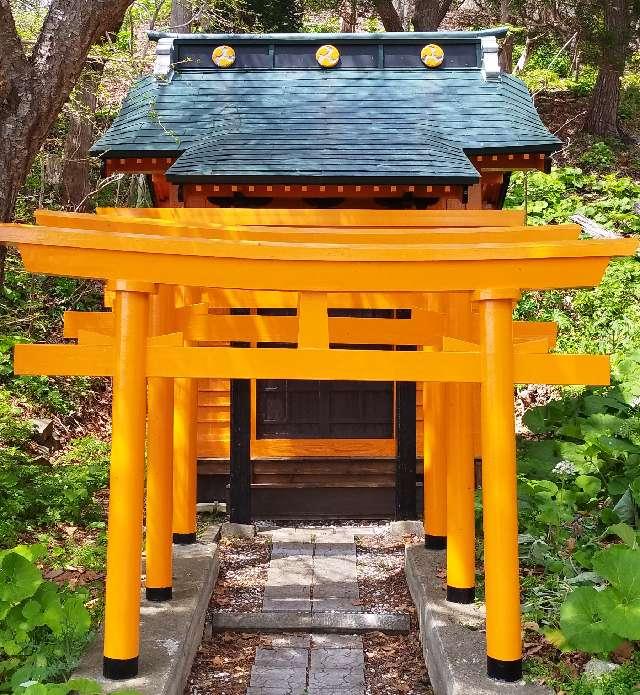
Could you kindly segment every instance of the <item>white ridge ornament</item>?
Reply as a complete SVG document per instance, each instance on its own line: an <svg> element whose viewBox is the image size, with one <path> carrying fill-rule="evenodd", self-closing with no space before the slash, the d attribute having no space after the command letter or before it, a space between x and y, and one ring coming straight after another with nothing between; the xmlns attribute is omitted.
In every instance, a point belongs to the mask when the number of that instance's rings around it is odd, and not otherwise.
<svg viewBox="0 0 640 695"><path fill-rule="evenodd" d="M215 48L212 54L212 60L215 65L220 68L227 68L232 66L235 62L236 57L235 50L230 46L226 45L222 45Z"/></svg>
<svg viewBox="0 0 640 695"><path fill-rule="evenodd" d="M421 52L421 59L425 66L432 68L438 67L443 63L445 54L443 48L436 44L429 44L424 46Z"/></svg>

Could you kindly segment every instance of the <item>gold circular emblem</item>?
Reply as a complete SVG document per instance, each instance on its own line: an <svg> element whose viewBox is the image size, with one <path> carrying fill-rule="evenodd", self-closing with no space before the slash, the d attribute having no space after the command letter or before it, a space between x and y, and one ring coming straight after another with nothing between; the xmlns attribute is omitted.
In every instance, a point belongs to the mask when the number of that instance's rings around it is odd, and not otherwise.
<svg viewBox="0 0 640 695"><path fill-rule="evenodd" d="M440 66L444 60L444 51L441 46L434 44L430 44L425 46L424 46L421 52L421 59L424 64L425 65L430 68L435 68Z"/></svg>
<svg viewBox="0 0 640 695"><path fill-rule="evenodd" d="M316 51L316 61L323 67L330 68L335 66L339 62L340 56L339 50L334 45L323 45Z"/></svg>
<svg viewBox="0 0 640 695"><path fill-rule="evenodd" d="M226 45L222 45L215 48L212 54L212 61L217 67L224 68L230 67L234 64L236 57L234 49L230 46Z"/></svg>

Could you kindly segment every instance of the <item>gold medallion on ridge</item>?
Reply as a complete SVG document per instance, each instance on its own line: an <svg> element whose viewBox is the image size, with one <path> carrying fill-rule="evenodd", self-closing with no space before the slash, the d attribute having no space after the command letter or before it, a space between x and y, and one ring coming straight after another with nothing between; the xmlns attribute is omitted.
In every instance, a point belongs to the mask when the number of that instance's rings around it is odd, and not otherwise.
<svg viewBox="0 0 640 695"><path fill-rule="evenodd" d="M335 46L327 44L320 47L316 53L316 60L322 67L329 68L336 66L340 59L340 52Z"/></svg>
<svg viewBox="0 0 640 695"><path fill-rule="evenodd" d="M421 52L421 59L425 66L432 68L438 67L443 63L445 55L443 48L436 44L429 44L424 46Z"/></svg>
<svg viewBox="0 0 640 695"><path fill-rule="evenodd" d="M217 67L224 68L231 67L235 62L236 57L234 49L230 46L226 45L222 45L215 48L212 54L212 61Z"/></svg>

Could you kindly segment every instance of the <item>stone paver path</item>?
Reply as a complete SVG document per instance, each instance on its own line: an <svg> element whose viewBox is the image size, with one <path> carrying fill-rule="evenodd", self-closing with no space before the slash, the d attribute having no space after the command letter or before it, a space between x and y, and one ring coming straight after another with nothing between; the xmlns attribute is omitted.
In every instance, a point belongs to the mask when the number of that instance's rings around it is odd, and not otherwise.
<svg viewBox="0 0 640 695"><path fill-rule="evenodd" d="M247 695L364 695L364 656L362 638L357 635L313 635L289 636L273 639L271 648L261 648L257 650Z"/></svg>
<svg viewBox="0 0 640 695"><path fill-rule="evenodd" d="M345 612L362 612L357 579L355 533L354 528L330 528L312 529L285 528L267 532L272 538L272 552L263 601L263 612L290 611L316 613ZM274 638L271 649L262 648L257 651L247 695L364 695L364 655L362 637L357 635L312 634ZM356 529L360 535L364 529Z"/></svg>
<svg viewBox="0 0 640 695"><path fill-rule="evenodd" d="M362 612L357 581L356 552L354 528L301 529L285 529L269 532L273 540L272 553L264 595L263 611L342 612Z"/></svg>

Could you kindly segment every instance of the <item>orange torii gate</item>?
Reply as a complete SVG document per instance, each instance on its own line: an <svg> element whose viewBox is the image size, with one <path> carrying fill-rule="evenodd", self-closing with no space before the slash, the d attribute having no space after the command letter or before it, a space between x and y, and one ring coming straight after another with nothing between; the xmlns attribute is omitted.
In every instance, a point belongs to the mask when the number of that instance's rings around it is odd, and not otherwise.
<svg viewBox="0 0 640 695"><path fill-rule="evenodd" d="M456 405L469 414L469 384L482 384L482 439L488 671L490 676L513 681L521 676L521 657L513 391L514 383L608 384L610 366L606 356L546 354L550 335L531 333L535 339L514 344L513 304L522 290L597 285L612 255L632 255L638 246L636 240L578 241L576 227L541 241L514 241L508 234L462 232L458 243L402 239L398 244L383 234L374 234L364 243L337 240L340 230L329 228L308 243L283 231L279 240L242 237L242 230L230 230L225 238L186 227L179 221L173 226L146 220L144 228L127 227L126 220L107 230L92 216L77 216L78 223L55 221L55 226L0 225L0 239L18 247L29 271L109 280L113 296L112 325L93 331L76 327L80 345L17 345L14 368L22 374L105 375L113 377L113 416L105 625L105 675L115 679L137 674L139 631L139 565L142 536L147 380L149 384L149 438L147 559L149 576L171 583L170 459L150 434L165 431L172 414L160 394L169 392L171 381L210 377L236 379L259 378L381 380L454 384ZM333 295L398 295L429 296L429 311L446 316L447 326L414 343L429 346L432 338L443 337L441 349L410 352L329 349L332 333L339 328L327 314ZM220 302L220 295L233 291L295 293L299 312L294 322L262 322L247 316L207 316L188 309L206 294ZM459 510L460 529L448 519L448 577L469 573L469 519L472 508ZM239 336L257 339L265 329L297 336L296 349L192 345L197 340L233 341ZM175 331L175 304L166 286L184 287L181 330ZM421 324L437 317L427 311L409 327L414 339ZM460 460L451 467L467 486L469 476ZM447 310L434 306L446 294ZM469 306L480 307L476 318Z"/></svg>

